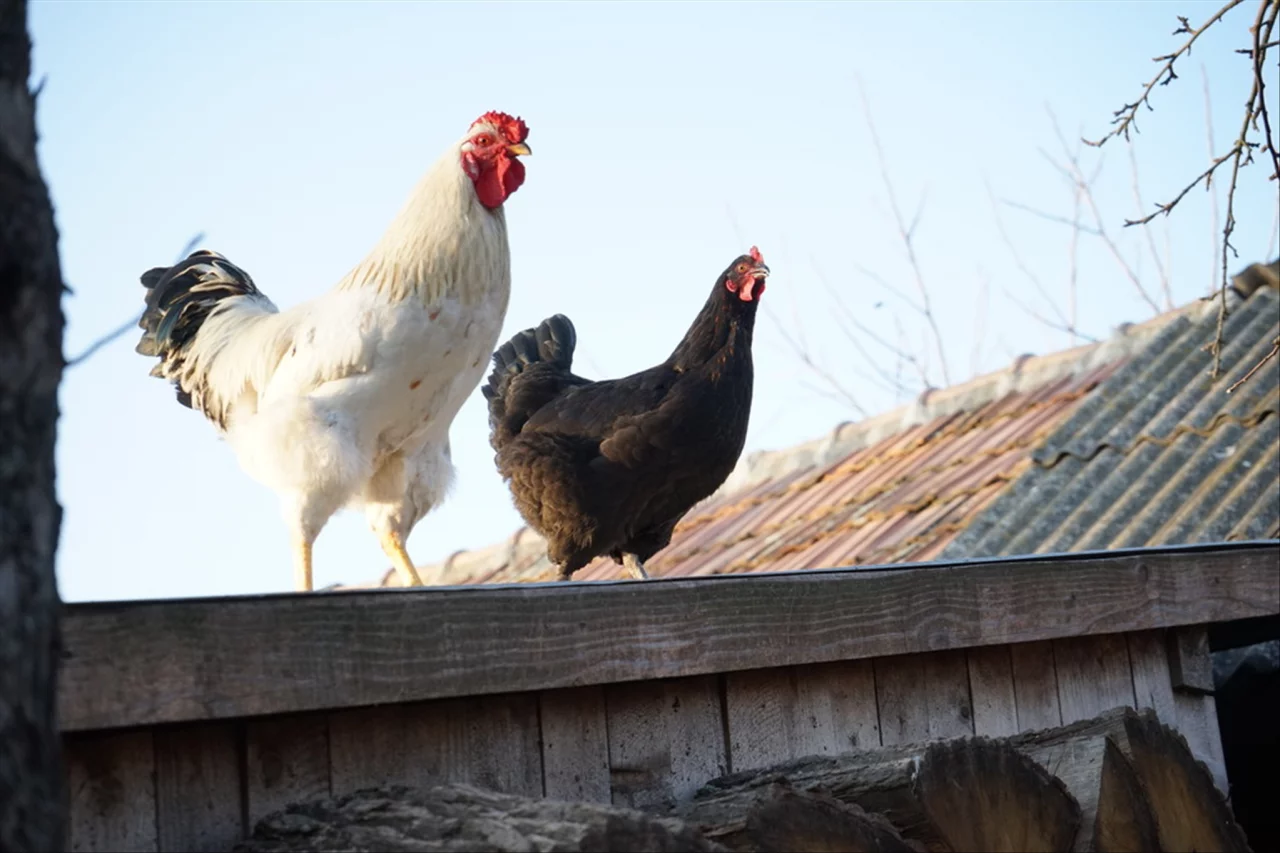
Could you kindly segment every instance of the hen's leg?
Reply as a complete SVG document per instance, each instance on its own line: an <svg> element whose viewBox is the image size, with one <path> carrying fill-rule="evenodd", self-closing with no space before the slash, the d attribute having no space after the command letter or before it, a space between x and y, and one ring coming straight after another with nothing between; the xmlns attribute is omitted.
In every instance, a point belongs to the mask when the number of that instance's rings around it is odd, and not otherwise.
<svg viewBox="0 0 1280 853"><path fill-rule="evenodd" d="M634 554L629 552L624 554L623 565L627 572L632 578L639 579L648 579L649 577L644 567L643 562Z"/></svg>

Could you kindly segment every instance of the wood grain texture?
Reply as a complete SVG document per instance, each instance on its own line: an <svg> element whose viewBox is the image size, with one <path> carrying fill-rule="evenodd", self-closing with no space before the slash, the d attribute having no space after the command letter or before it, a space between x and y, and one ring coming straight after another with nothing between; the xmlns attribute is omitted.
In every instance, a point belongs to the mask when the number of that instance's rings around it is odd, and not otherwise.
<svg viewBox="0 0 1280 853"><path fill-rule="evenodd" d="M1176 727L1177 721L1173 691L1170 676L1164 631L1156 631L1130 633L1127 637L1136 703L1135 708L1152 708L1163 723Z"/></svg>
<svg viewBox="0 0 1280 853"><path fill-rule="evenodd" d="M331 713L329 727L332 795L340 796L365 787L396 785L423 787L446 782L465 782L503 793L542 796L542 772L536 697L526 694L408 704Z"/></svg>
<svg viewBox="0 0 1280 853"><path fill-rule="evenodd" d="M582 802L610 803L612 798L610 783L608 731L603 687L592 686L545 692L539 695L540 717L543 752L544 793L546 798Z"/></svg>
<svg viewBox="0 0 1280 853"><path fill-rule="evenodd" d="M967 651L970 691L973 707L974 734L994 737L1001 737L1016 734L1019 730L1010 648L1006 646L991 646L972 649Z"/></svg>
<svg viewBox="0 0 1280 853"><path fill-rule="evenodd" d="M154 851L158 850L157 833L154 745L152 732L86 735L64 739L70 799L68 840L71 851Z"/></svg>
<svg viewBox="0 0 1280 853"><path fill-rule="evenodd" d="M1063 724L1091 718L1115 707L1135 705L1135 695L1126 639L1123 635L1109 635L1054 640L1054 657L1057 675L1059 698Z"/></svg>
<svg viewBox="0 0 1280 853"><path fill-rule="evenodd" d="M804 756L833 754L880 745L873 667L869 660L731 673L726 678L726 705L731 762L735 771L749 770Z"/></svg>
<svg viewBox="0 0 1280 853"><path fill-rule="evenodd" d="M727 773L728 767L717 677L705 677L612 685L606 687L612 804L642 809L666 806L690 797L707 780Z"/></svg>
<svg viewBox="0 0 1280 853"><path fill-rule="evenodd" d="M964 651L947 651L878 659L874 663L876 691L882 742L885 746L907 743L914 743L973 734L972 711L966 657Z"/></svg>
<svg viewBox="0 0 1280 853"><path fill-rule="evenodd" d="M242 812L240 765L241 734L236 723L214 723L159 730L154 735L156 782L156 810L159 848L163 851L187 851L202 853L228 850L246 835Z"/></svg>
<svg viewBox="0 0 1280 853"><path fill-rule="evenodd" d="M1036 558L878 570L854 569L648 581L551 584L70 605L64 621L65 660L61 671L60 720L63 731L356 707L386 703L674 677L1178 626L1280 613L1280 579L1274 569L1280 545L1267 543Z"/></svg>
<svg viewBox="0 0 1280 853"><path fill-rule="evenodd" d="M330 793L329 732L327 714L311 714L251 720L246 723L245 774L247 822L249 831L266 815L284 809L287 805L327 797Z"/></svg>
<svg viewBox="0 0 1280 853"><path fill-rule="evenodd" d="M1009 650L1013 675L1018 731L1023 732L1054 728L1062 724L1062 718L1058 692L1057 675L1052 642L1035 642L1012 645Z"/></svg>
<svg viewBox="0 0 1280 853"><path fill-rule="evenodd" d="M1200 625L1171 629L1166 632L1168 663L1172 686L1176 690L1194 693L1213 694L1214 684L1207 626Z"/></svg>

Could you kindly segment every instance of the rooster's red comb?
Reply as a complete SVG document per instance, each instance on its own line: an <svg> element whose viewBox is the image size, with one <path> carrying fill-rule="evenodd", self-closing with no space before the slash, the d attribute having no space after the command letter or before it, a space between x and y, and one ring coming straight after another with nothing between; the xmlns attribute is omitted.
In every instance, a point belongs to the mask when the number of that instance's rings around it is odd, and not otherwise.
<svg viewBox="0 0 1280 853"><path fill-rule="evenodd" d="M760 252L756 246L752 246L749 252L749 254L755 263L759 264L763 264L763 258Z"/></svg>
<svg viewBox="0 0 1280 853"><path fill-rule="evenodd" d="M524 142L528 134L528 128L525 122L519 117L514 118L505 113L497 111L490 111L479 117L472 126L483 122L490 124L507 138L508 142L512 144L518 144Z"/></svg>

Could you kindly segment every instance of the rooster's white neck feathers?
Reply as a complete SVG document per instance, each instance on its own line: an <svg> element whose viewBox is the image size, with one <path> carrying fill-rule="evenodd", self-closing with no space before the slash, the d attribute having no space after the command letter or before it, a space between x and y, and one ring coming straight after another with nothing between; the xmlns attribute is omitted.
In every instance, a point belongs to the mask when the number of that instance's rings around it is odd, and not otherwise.
<svg viewBox="0 0 1280 853"><path fill-rule="evenodd" d="M338 289L373 288L392 300L419 299L426 305L435 305L449 296L466 305L474 305L497 297L505 309L510 287L510 259L503 208L489 210L479 202L472 182L460 166L461 143L451 146L420 180L405 204L373 250L338 285Z"/></svg>

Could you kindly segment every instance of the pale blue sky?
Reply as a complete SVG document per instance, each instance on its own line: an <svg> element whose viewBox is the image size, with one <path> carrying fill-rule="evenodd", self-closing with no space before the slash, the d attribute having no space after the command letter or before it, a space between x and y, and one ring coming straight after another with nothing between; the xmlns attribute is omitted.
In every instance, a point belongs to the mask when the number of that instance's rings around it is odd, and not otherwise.
<svg viewBox="0 0 1280 853"><path fill-rule="evenodd" d="M903 207L910 217L925 197L916 248L941 324L953 381L1003 366L1017 353L1060 350L1070 339L1030 320L1004 296L1005 289L1037 300L1000 239L985 189L1066 216L1072 194L1037 149L1059 150L1044 105L1052 105L1068 135L1102 132L1109 115L1151 75L1150 57L1170 50L1176 14L1207 18L1218 2L675 4L343 2L37 2L31 8L36 79L49 75L39 102L40 156L55 202L68 295L66 352L71 356L141 307L140 271L168 262L194 233L244 267L280 306L289 306L327 289L371 247L423 170L484 110L520 113L531 127L527 182L508 204L515 279L505 335L562 311L578 325L581 372L594 377L622 375L657 363L675 345L726 261L755 242L774 268L756 343L757 385L748 450L780 447L818 436L857 412L808 388L775 323L801 324L806 338L874 414L904 400L851 370L865 368L834 322L824 278L865 322L893 338L896 309L914 349L921 349L921 321L856 269L864 266L910 291L912 285L861 110L856 81L862 77ZM286 591L291 583L287 542L273 495L246 477L208 423L180 405L133 349L133 331L64 377L58 462L59 491L65 510L57 570L68 601ZM1200 63L1209 69L1217 145L1225 147L1237 131L1249 68L1234 54L1251 14L1246 5L1184 65L1176 85L1159 90L1136 145L1147 203L1171 195L1207 161ZM460 483L448 504L419 524L408 546L419 563L498 541L520 524L492 462L481 398L476 392L451 430ZM1081 245L1080 326L1094 336L1151 314L1101 243L1087 236ZM1212 263L1210 196L1198 191L1155 237L1170 253L1174 296L1180 304L1207 291ZM316 546L316 583L366 580L387 564L358 515L335 516ZM1123 251L1154 291L1157 278L1141 234L1119 228L1133 207L1127 154L1109 145L1096 196ZM1069 230L1009 209L1003 219L1026 261L1064 305ZM1256 166L1238 197L1240 265L1269 254L1276 197ZM973 345L983 280L990 281L984 335Z"/></svg>

